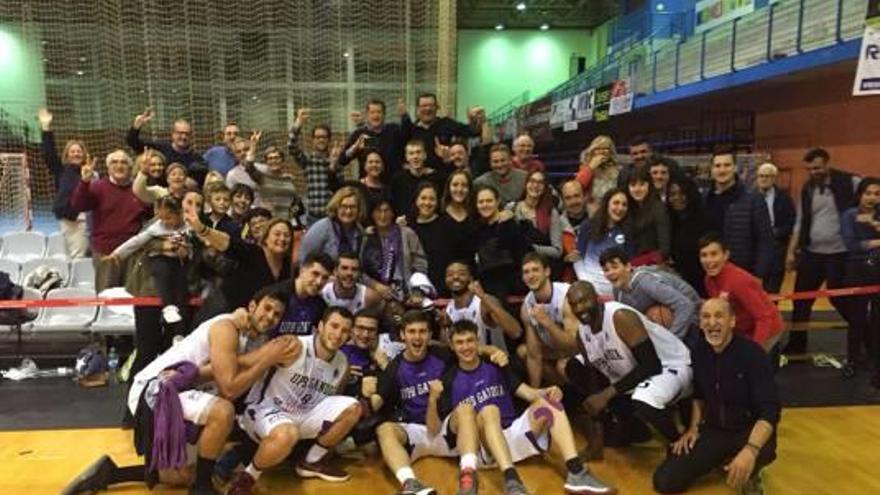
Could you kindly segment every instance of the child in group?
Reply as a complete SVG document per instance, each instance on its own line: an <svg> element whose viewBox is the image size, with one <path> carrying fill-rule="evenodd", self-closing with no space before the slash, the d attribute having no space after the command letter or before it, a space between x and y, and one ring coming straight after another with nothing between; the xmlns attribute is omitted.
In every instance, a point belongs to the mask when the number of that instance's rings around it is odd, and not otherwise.
<svg viewBox="0 0 880 495"><path fill-rule="evenodd" d="M228 214L232 201L232 193L228 187L222 182L215 182L205 187L205 198L210 208L210 213L207 214L207 221L203 220L205 224L216 230L222 231L232 237L241 237L241 225L237 222Z"/></svg>
<svg viewBox="0 0 880 495"><path fill-rule="evenodd" d="M230 216L238 223L244 225L243 217L251 208L255 200L254 190L250 187L244 184L236 184L231 190L232 199Z"/></svg>
<svg viewBox="0 0 880 495"><path fill-rule="evenodd" d="M186 329L180 309L186 304L188 283L187 278L187 265L191 262L193 255L193 245L191 239L191 232L183 219L181 201L170 195L159 198L154 204L155 221L115 249L112 253L105 257L106 261L117 262L130 256L147 245L153 239L160 238L171 242L175 249L175 255L171 256L160 254L150 255L150 271L154 285L162 302L162 317L170 334L184 336Z"/></svg>

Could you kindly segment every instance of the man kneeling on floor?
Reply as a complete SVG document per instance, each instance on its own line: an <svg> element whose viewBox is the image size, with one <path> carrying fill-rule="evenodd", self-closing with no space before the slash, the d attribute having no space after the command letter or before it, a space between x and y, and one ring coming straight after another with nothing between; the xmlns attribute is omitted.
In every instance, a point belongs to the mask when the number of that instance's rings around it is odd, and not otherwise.
<svg viewBox="0 0 880 495"><path fill-rule="evenodd" d="M698 478L722 466L727 473L727 484L744 494L755 495L763 493L760 471L775 459L776 431L780 416L780 400L769 357L757 343L734 331L736 325L734 312L729 302L722 299L710 299L703 304L700 314L700 326L705 337L693 351L694 392L693 409L690 428L672 445L672 452L653 475L654 489L661 493L677 493L685 491Z"/></svg>
<svg viewBox="0 0 880 495"><path fill-rule="evenodd" d="M468 320L461 320L453 324L449 342L458 361L443 376L439 414L446 414L456 407L471 405L477 412L477 421L484 446L495 460L504 476L504 494L509 495L528 495L528 491L518 475L514 463L542 453L548 449L551 439L564 458L568 472L564 486L565 492L575 494L615 494L615 489L592 476L577 453L573 434L567 417L561 405L562 393L556 386L538 390L524 383L506 365L503 369L496 364L484 361L479 357L476 324ZM528 409L517 418L511 393L530 403ZM430 423L432 414L437 414L438 408L428 406L428 418ZM433 393L429 400L437 400Z"/></svg>
<svg viewBox="0 0 880 495"><path fill-rule="evenodd" d="M336 444L347 436L361 417L361 407L356 398L338 395L348 382L348 363L344 354L338 350L347 342L354 318L348 309L334 305L325 311L315 335L298 337L297 352L278 367L269 371L264 379L253 386L246 400L247 405L244 414L238 417L239 424L252 440L260 444L248 467L237 474L228 488L227 495L248 495L264 470L280 464L286 459L297 442L308 439L316 439L305 458L296 465L296 473L303 477L315 477L334 482L345 482L351 477L348 473L327 463L328 453Z"/></svg>
<svg viewBox="0 0 880 495"><path fill-rule="evenodd" d="M266 288L257 293L247 308L239 308L232 313L219 315L203 323L185 338L163 353L134 377L128 396L128 407L136 419L135 444L138 453L145 456L145 465L118 468L108 456L102 457L61 493L68 495L101 490L114 483L145 482L151 487L158 483L180 486L189 486L190 495L216 495L211 479L215 461L220 454L233 425L234 415L232 401L247 390L273 365L290 361L300 346L294 336L280 337L249 353L241 355L248 339L255 339L277 325L285 309L287 295ZM198 437L198 448L194 482L186 450L186 440L192 442ZM213 382L203 387L193 388L197 382Z"/></svg>

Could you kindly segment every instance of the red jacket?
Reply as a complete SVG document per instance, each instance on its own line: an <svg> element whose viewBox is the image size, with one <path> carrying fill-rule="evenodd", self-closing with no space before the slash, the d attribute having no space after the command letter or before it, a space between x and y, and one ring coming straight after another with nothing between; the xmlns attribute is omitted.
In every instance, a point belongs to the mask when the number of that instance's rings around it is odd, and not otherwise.
<svg viewBox="0 0 880 495"><path fill-rule="evenodd" d="M735 329L762 346L768 340L783 330L783 323L779 310L770 300L768 295L762 288L761 281L745 270L728 261L716 277L705 276L705 284L709 297L727 299L732 306L735 313L736 321Z"/></svg>
<svg viewBox="0 0 880 495"><path fill-rule="evenodd" d="M139 232L144 221L149 218L150 208L134 195L130 184L124 186L115 184L107 179L79 182L71 197L70 204L77 211L91 211L91 245L94 255L103 255L111 253L118 246Z"/></svg>

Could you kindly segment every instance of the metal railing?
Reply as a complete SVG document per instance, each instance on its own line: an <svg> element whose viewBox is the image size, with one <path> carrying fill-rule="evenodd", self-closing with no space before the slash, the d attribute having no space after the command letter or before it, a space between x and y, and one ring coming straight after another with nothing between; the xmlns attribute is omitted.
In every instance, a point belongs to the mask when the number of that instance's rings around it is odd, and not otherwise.
<svg viewBox="0 0 880 495"><path fill-rule="evenodd" d="M599 64L559 85L550 92L555 101L622 78L631 77L634 90L638 96L651 95L749 68L860 38L863 31L868 0L780 0L756 11L683 39L659 37L655 32L639 41L632 41L623 49L611 54ZM504 118L513 113L508 109Z"/></svg>

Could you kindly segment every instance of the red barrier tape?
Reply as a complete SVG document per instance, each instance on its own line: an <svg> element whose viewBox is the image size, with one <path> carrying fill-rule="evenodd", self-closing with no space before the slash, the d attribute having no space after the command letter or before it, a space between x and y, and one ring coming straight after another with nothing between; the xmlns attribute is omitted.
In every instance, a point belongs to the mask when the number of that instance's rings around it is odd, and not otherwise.
<svg viewBox="0 0 880 495"><path fill-rule="evenodd" d="M100 306L106 306L129 305L133 306L156 307L162 306L160 299L155 297L105 298L97 297L95 298L63 299L33 300L6 300L0 301L0 309L19 309L49 307ZM825 297L842 297L862 295L868 295L880 293L880 285L865 286L827 290L808 291L785 294L775 294L769 296L772 301L813 299ZM195 306L201 305L201 298L193 298L189 303ZM436 306L445 306L449 301L445 300L435 300ZM523 298L516 296L508 300L513 303L522 302Z"/></svg>

